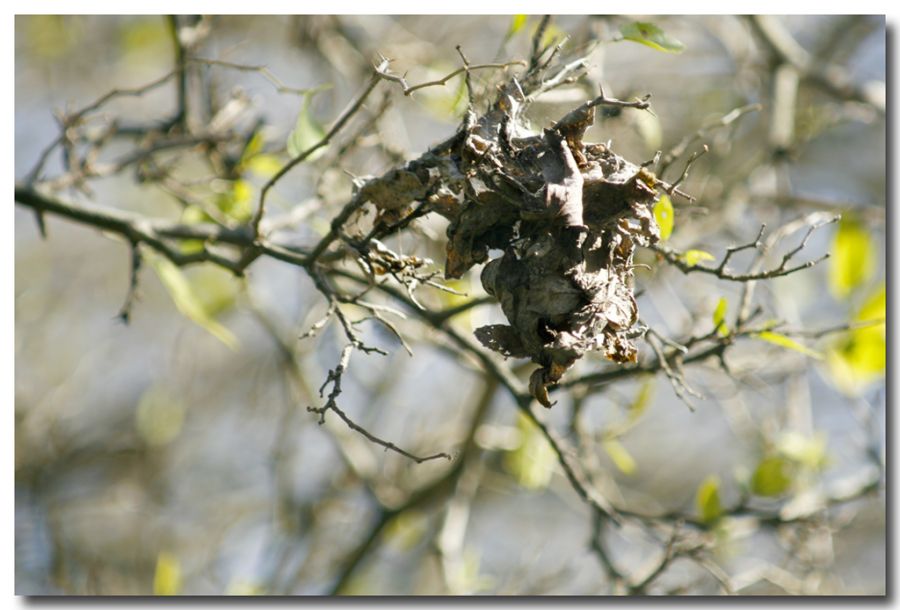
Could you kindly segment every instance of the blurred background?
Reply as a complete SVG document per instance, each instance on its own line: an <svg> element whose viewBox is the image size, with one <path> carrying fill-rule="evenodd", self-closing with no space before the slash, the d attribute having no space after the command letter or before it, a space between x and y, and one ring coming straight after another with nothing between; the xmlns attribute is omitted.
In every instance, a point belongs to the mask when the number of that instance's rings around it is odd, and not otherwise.
<svg viewBox="0 0 900 610"><path fill-rule="evenodd" d="M545 441L476 362L453 353L439 332L414 318L395 321L414 356L381 326L367 321L358 326L366 341L389 352L388 356L354 354L338 404L371 432L417 454L450 453L457 459L416 463L367 441L330 412L324 424L305 408L324 404L316 391L337 363L345 338L334 321L303 339L328 308L303 269L264 257L254 263L243 280L209 264L175 270L149 259L127 325L117 318L129 288L129 246L94 229L46 215L47 239L42 239L31 211L15 208L15 315L16 593L21 594L605 594L617 589L592 548L592 519ZM602 89L623 100L652 93L653 113L605 110L586 136L638 164L684 144L686 155L709 144L682 186L698 202L676 205L670 246L722 257L729 246L752 242L764 222L770 233L816 211L843 217L813 232L796 262L832 256L807 270L758 284L753 297L767 318L797 331L790 346L745 337L727 350L728 375L714 359L685 367L686 378L706 397L687 409L664 376L645 376L558 392L548 422L573 440L606 498L639 513L692 515L703 544L703 560L677 559L647 585L649 593L885 594L884 421L884 325L858 324L885 318L885 21L881 17L801 16L758 22L738 17L562 16L551 19L544 40L568 38L559 61L587 56L590 66L582 82L547 93L528 111L533 127L544 127ZM291 136L304 148L316 140L362 88L380 52L410 84L439 79L459 67L458 44L473 64L527 59L540 17L508 16L333 16L179 18L173 23L198 37L191 53L213 61L193 65L190 87L210 93L207 108L193 108L188 121L257 126L235 172L216 175L189 150L164 151L155 162L179 166L175 182L148 179L145 164L72 185L60 154L49 157L42 179L62 198L183 222L245 223L264 183L288 158ZM80 109L112 89L144 86L174 69L172 22L163 16L47 16L16 17L15 176L23 181L60 130L55 114ZM269 216L290 243L313 246L348 198L354 176L379 175L454 134L466 106L465 84L460 77L405 97L397 83L383 82L357 118L326 151L286 176L269 197ZM642 321L674 340L711 332L717 307L737 312L745 284L680 271L646 250L635 278ZM176 109L176 84L172 80L142 95L116 97L90 116L84 131L167 120ZM626 574L650 571L663 547L638 527L606 532L611 558ZM432 214L387 243L398 252L429 258L443 268L446 221ZM476 268L452 286L467 298L422 286L416 298L436 311L484 295ZM444 322L469 337L477 326L504 321L497 305L486 303ZM485 69L472 74L486 105L502 72ZM649 44L626 39L632 22L651 23L661 31ZM803 229L778 244L765 258L771 268L804 237ZM138 144L115 140L101 148L100 161L113 162ZM573 377L611 368L598 354L577 364ZM750 250L735 256L729 266L742 272L752 260ZM186 285L195 315L182 315L185 305L177 286ZM674 181L685 164L680 156L665 176Z"/></svg>

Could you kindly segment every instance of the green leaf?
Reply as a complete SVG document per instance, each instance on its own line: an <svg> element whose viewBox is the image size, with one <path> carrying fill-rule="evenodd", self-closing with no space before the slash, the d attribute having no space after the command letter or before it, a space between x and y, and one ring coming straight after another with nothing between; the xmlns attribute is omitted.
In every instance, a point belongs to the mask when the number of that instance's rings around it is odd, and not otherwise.
<svg viewBox="0 0 900 610"><path fill-rule="evenodd" d="M394 518L385 529L384 538L394 547L403 551L408 551L415 547L424 537L428 530L428 514L412 509L404 511Z"/></svg>
<svg viewBox="0 0 900 610"><path fill-rule="evenodd" d="M754 472L751 483L752 492L757 495L769 497L779 496L787 491L791 484L791 478L790 465L786 458L779 456L768 456L761 461Z"/></svg>
<svg viewBox="0 0 900 610"><path fill-rule="evenodd" d="M818 433L812 436L807 436L793 431L783 433L778 440L776 446L780 454L792 461L811 469L820 469L826 464L827 458L826 450L827 439L824 433Z"/></svg>
<svg viewBox="0 0 900 610"><path fill-rule="evenodd" d="M862 305L854 317L855 322L860 322L879 321L884 322L886 319L886 286L883 281L880 288L873 293ZM883 323L879 326L884 331L885 327Z"/></svg>
<svg viewBox="0 0 900 610"><path fill-rule="evenodd" d="M620 25L619 30L624 39L639 43L659 51L670 53L681 53L685 47L680 41L667 35L663 30L654 24L649 22L639 22L633 21Z"/></svg>
<svg viewBox="0 0 900 610"><path fill-rule="evenodd" d="M602 447L616 466L623 474L632 475L637 470L637 465L634 459L621 443L616 438L611 438L602 440Z"/></svg>
<svg viewBox="0 0 900 610"><path fill-rule="evenodd" d="M723 514L719 491L720 483L719 477L715 475L709 475L701 484L697 489L696 498L696 506L702 522L707 523L711 523L717 520Z"/></svg>
<svg viewBox="0 0 900 610"><path fill-rule="evenodd" d="M283 165L281 160L277 155L261 153L253 156L246 163L246 168L250 171L264 178L270 178L279 172Z"/></svg>
<svg viewBox="0 0 900 610"><path fill-rule="evenodd" d="M833 343L826 352L826 362L831 380L838 389L848 395L856 396L869 384L883 377L886 369L886 325L884 321L886 317L886 289L883 282L880 287L864 302L852 319L856 323L872 323L861 327L852 329Z"/></svg>
<svg viewBox="0 0 900 610"><path fill-rule="evenodd" d="M705 251L692 249L683 253L681 257L685 263L691 266L697 265L700 262L708 260L715 260L715 256Z"/></svg>
<svg viewBox="0 0 900 610"><path fill-rule="evenodd" d="M172 554L164 551L159 553L156 564L153 583L153 589L154 595L163 596L177 595L181 591L182 585L181 567L178 558Z"/></svg>
<svg viewBox="0 0 900 610"><path fill-rule="evenodd" d="M177 309L186 317L203 328L227 346L233 350L237 350L239 344L237 339L231 331L214 319L204 307L201 300L194 291L189 281L177 266L169 260L159 255L150 252L150 256L145 256L149 261L172 299Z"/></svg>
<svg viewBox="0 0 900 610"><path fill-rule="evenodd" d="M754 335L758 338L776 345L799 352L810 357L817 359L823 359L823 355L819 352L811 349L784 335L770 331L763 331Z"/></svg>
<svg viewBox="0 0 900 610"><path fill-rule="evenodd" d="M830 250L829 279L829 286L832 293L836 298L845 298L872 277L875 270L875 247L868 231L853 215L845 215L838 224Z"/></svg>
<svg viewBox="0 0 900 610"><path fill-rule="evenodd" d="M725 323L725 319L727 312L728 303L726 297L722 297L719 299L713 314L713 321L714 327L718 329L717 331L720 336L727 336L729 333L729 329Z"/></svg>
<svg viewBox="0 0 900 610"><path fill-rule="evenodd" d="M235 596L255 596L264 595L266 592L265 588L261 585L246 581L237 581L228 585L226 592L226 595Z"/></svg>
<svg viewBox="0 0 900 610"><path fill-rule="evenodd" d="M557 460L556 454L537 426L524 416L520 414L517 426L520 438L520 443L518 447L504 456L504 466L515 478L520 485L528 489L536 490L545 488L551 480Z"/></svg>
<svg viewBox="0 0 900 610"><path fill-rule="evenodd" d="M518 14L520 15L513 15L509 28L507 32L506 37L508 39L512 37L524 27L528 19L528 15Z"/></svg>
<svg viewBox="0 0 900 610"><path fill-rule="evenodd" d="M468 100L465 78L458 77L456 85L452 88L448 85L423 89L419 95L426 109L430 111L435 117L441 120L455 122L467 108ZM452 66L434 66L434 73L444 75L452 71Z"/></svg>
<svg viewBox="0 0 900 610"><path fill-rule="evenodd" d="M654 217L660 230L660 240L664 241L668 240L672 233L674 225L674 209L671 201L668 195L662 194L654 207Z"/></svg>
<svg viewBox="0 0 900 610"><path fill-rule="evenodd" d="M253 208L252 204L255 190L251 182L240 178L235 180L228 181L222 180L216 181L217 186L221 191L215 199L216 207L227 216L241 222L246 222L252 216Z"/></svg>
<svg viewBox="0 0 900 610"><path fill-rule="evenodd" d="M294 130L289 134L286 147L290 157L295 158L316 144L324 138L325 132L319 123L312 117L310 109L311 99L318 90L314 90L305 94L303 104L297 118ZM321 148L309 156L307 160L313 160L325 152Z"/></svg>
<svg viewBox="0 0 900 610"><path fill-rule="evenodd" d="M175 439L181 431L185 416L185 409L183 403L170 393L160 386L152 386L142 394L135 413L135 425L137 433L148 445L156 447L166 445Z"/></svg>
<svg viewBox="0 0 900 610"><path fill-rule="evenodd" d="M245 165L251 159L262 152L265 143L265 139L261 130L257 130L248 142L241 154L239 165Z"/></svg>
<svg viewBox="0 0 900 610"><path fill-rule="evenodd" d="M653 398L655 386L655 377L649 376L645 382L641 385L633 402L629 407L628 414L630 420L635 421L641 417L651 403Z"/></svg>

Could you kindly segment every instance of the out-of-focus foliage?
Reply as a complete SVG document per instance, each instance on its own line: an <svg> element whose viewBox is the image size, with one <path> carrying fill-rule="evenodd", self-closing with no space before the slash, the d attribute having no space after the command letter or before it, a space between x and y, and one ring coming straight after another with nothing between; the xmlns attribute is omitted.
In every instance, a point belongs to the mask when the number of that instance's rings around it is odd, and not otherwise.
<svg viewBox="0 0 900 610"><path fill-rule="evenodd" d="M556 465L555 455L547 440L542 436L537 426L523 416L519 414L517 427L518 437L518 446L513 450L507 453L504 458L504 465L517 482L527 489L538 490L546 487L549 483Z"/></svg>
<svg viewBox="0 0 900 610"><path fill-rule="evenodd" d="M681 53L685 47L680 41L668 35L658 26L651 22L641 22L636 21L625 23L619 27L619 31L624 39L636 42L657 50L669 53Z"/></svg>
<svg viewBox="0 0 900 610"><path fill-rule="evenodd" d="M858 220L851 215L845 215L839 223L831 245L831 263L829 267L829 285L832 292L837 298L846 298L861 287L871 278L875 270L875 248L868 232Z"/></svg>
<svg viewBox="0 0 900 610"><path fill-rule="evenodd" d="M718 476L714 475L709 475L701 484L697 489L696 498L697 509L701 520L706 523L711 523L717 520L722 514L722 508L719 490L720 488L720 481Z"/></svg>
<svg viewBox="0 0 900 610"><path fill-rule="evenodd" d="M238 338L225 326L215 319L214 312L225 307L230 300L221 282L212 278L221 278L221 271L211 270L204 275L202 291L195 288L180 269L172 261L150 252L145 254L160 280L167 290L179 312L203 328L231 349L237 350L239 346Z"/></svg>
<svg viewBox="0 0 900 610"><path fill-rule="evenodd" d="M160 596L166 596L177 595L181 592L182 586L182 579L181 566L177 556L171 553L163 551L158 554L153 584L153 594Z"/></svg>

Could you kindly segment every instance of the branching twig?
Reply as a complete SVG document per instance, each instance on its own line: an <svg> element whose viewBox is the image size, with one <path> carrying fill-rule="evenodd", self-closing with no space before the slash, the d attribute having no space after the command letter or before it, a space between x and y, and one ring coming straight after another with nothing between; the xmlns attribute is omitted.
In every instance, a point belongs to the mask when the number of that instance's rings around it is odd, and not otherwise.
<svg viewBox="0 0 900 610"><path fill-rule="evenodd" d="M320 148L327 145L338 131L343 127L362 106L364 102L380 81L379 70L383 68L379 66L364 89L348 106L339 116L329 130L319 141L300 153L283 166L275 175L271 177L261 189L259 201L256 211L251 221L251 225L254 235L258 236L260 223L265 213L266 196L271 188L292 169L304 161L313 153Z"/></svg>
<svg viewBox="0 0 900 610"><path fill-rule="evenodd" d="M434 86L440 86L444 85L453 78L461 74L469 74L473 71L488 69L499 69L504 70L512 66L525 66L525 61L518 60L502 63L468 64L460 68L455 70L443 77L435 80L425 82L410 86L407 82L404 77L391 73L387 71L387 63L390 60L385 60L376 70L377 76L386 80L398 83L401 87L404 95L408 96L421 89Z"/></svg>
<svg viewBox="0 0 900 610"><path fill-rule="evenodd" d="M308 406L306 411L318 414L320 424L324 424L326 412L330 410L336 413L350 428L359 433L372 442L397 453L414 461L420 463L440 458L453 460L449 454L442 452L422 457L413 454L388 441L381 439L353 421L337 404L336 400L342 391L341 386L342 378L349 364L350 357L356 346L348 344L342 351L339 362L335 369L329 371L328 376L319 391L320 396L324 396L324 391L328 384L332 383L332 389L324 406L319 408Z"/></svg>

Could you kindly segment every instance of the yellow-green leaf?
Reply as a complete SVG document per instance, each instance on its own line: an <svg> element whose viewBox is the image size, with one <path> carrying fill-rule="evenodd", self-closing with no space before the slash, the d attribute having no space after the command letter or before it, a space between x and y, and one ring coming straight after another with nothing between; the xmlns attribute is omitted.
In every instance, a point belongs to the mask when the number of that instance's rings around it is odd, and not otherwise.
<svg viewBox="0 0 900 610"><path fill-rule="evenodd" d="M715 260L715 256L705 251L692 249L682 253L682 258L686 264L693 266L703 261L710 260Z"/></svg>
<svg viewBox="0 0 900 610"><path fill-rule="evenodd" d="M511 22L507 34L507 38L511 38L513 36L523 28L527 22L528 18L528 15L521 14L517 14L512 16Z"/></svg>
<svg viewBox="0 0 900 610"><path fill-rule="evenodd" d="M867 299L852 317L852 321L860 324L871 323L849 331L830 346L826 354L826 360L831 380L839 390L849 395L858 395L868 384L883 377L886 366L886 325L884 321L886 317L886 289L883 282L880 287Z"/></svg>
<svg viewBox="0 0 900 610"><path fill-rule="evenodd" d="M159 386L152 386L142 394L135 413L135 425L137 433L148 445L158 447L168 444L177 437L182 428L185 416L185 408L182 402L171 393Z"/></svg>
<svg viewBox="0 0 900 610"><path fill-rule="evenodd" d="M543 489L549 484L557 461L555 452L535 424L523 415L519 415L518 428L520 443L518 447L504 456L504 466L515 478L520 485L528 489Z"/></svg>
<svg viewBox="0 0 900 610"><path fill-rule="evenodd" d="M634 459L621 443L616 438L611 438L602 440L602 447L619 470L626 475L631 475L636 471L637 465Z"/></svg>
<svg viewBox="0 0 900 610"><path fill-rule="evenodd" d="M234 350L238 349L238 340L232 332L213 318L205 309L202 304L202 300L196 295L189 281L177 266L169 260L153 253L148 252L149 256L145 256L149 261L169 294L180 313L203 328L230 348Z"/></svg>
<svg viewBox="0 0 900 610"><path fill-rule="evenodd" d="M860 221L851 215L845 215L838 224L830 249L829 280L829 286L833 295L838 298L845 298L872 277L875 270L875 247L869 233Z"/></svg>
<svg viewBox="0 0 900 610"><path fill-rule="evenodd" d="M305 93L303 104L297 118L294 130L289 134L286 147L289 155L294 158L313 146L324 138L325 132L319 123L313 118L310 108L311 100L317 90ZM309 156L307 160L313 160L325 151L321 148Z"/></svg>
<svg viewBox="0 0 900 610"><path fill-rule="evenodd" d="M729 329L725 323L725 319L727 312L728 301L724 296L719 299L713 314L713 324L720 336L727 336L729 333Z"/></svg>
<svg viewBox="0 0 900 610"><path fill-rule="evenodd" d="M720 483L719 477L715 475L709 475L701 484L698 488L696 495L696 505L701 521L705 523L712 523L723 514L719 491Z"/></svg>
<svg viewBox="0 0 900 610"><path fill-rule="evenodd" d="M465 79L457 76L458 81L452 88L448 85L443 87L435 87L423 89L419 95L425 106L436 118L447 121L455 121L466 109L468 101ZM436 67L434 73L444 75L453 70L449 65L445 67Z"/></svg>
<svg viewBox="0 0 900 610"><path fill-rule="evenodd" d="M226 594L232 596L255 596L264 595L266 592L263 586L246 581L237 581L230 584L227 589Z"/></svg>
<svg viewBox="0 0 900 610"><path fill-rule="evenodd" d="M181 591L182 585L181 567L178 558L173 554L163 551L158 554L154 576L153 589L154 595L164 596L177 595Z"/></svg>
<svg viewBox="0 0 900 610"><path fill-rule="evenodd" d="M650 376L640 387L634 400L629 407L628 414L630 420L635 421L641 417L651 403L654 394L655 384L655 377Z"/></svg>
<svg viewBox="0 0 900 610"><path fill-rule="evenodd" d="M790 465L786 458L779 456L770 456L763 459L758 465L752 477L751 486L752 492L757 495L769 497L779 496L787 491L791 484L791 478Z"/></svg>
<svg viewBox="0 0 900 610"><path fill-rule="evenodd" d="M254 198L254 187L250 182L244 179L238 179L227 183L228 189L219 195L216 201L217 207L226 215L236 220L243 222L249 220L252 214L252 202Z"/></svg>
<svg viewBox="0 0 900 610"><path fill-rule="evenodd" d="M261 153L265 144L265 139L261 130L257 130L248 142L241 154L239 165L244 165L255 156Z"/></svg>
<svg viewBox="0 0 900 610"><path fill-rule="evenodd" d="M886 285L882 282L880 288L873 293L862 305L854 317L855 322L886 321ZM884 331L885 327L882 323L879 327Z"/></svg>
<svg viewBox="0 0 900 610"><path fill-rule="evenodd" d="M685 49L684 44L672 37L667 35L664 31L653 23L632 21L621 25L619 29L623 39L639 43L659 51L670 53L680 53Z"/></svg>
<svg viewBox="0 0 900 610"><path fill-rule="evenodd" d="M425 513L412 509L403 512L391 521L385 530L385 538L391 545L400 550L408 551L417 545L424 537L428 530L428 519Z"/></svg>
<svg viewBox="0 0 900 610"><path fill-rule="evenodd" d="M674 225L674 209L671 201L668 195L662 194L654 207L654 217L659 228L660 232L660 241L666 241L671 236Z"/></svg>
<svg viewBox="0 0 900 610"><path fill-rule="evenodd" d="M279 172L284 164L277 155L261 153L254 156L247 161L246 166L248 170L264 178L270 178Z"/></svg>
<svg viewBox="0 0 900 610"><path fill-rule="evenodd" d="M763 331L754 335L763 340L782 347L796 351L813 358L818 359L823 359L823 355L819 352L809 348L790 338L782 334L770 331Z"/></svg>
<svg viewBox="0 0 900 610"><path fill-rule="evenodd" d="M825 434L820 432L812 436L808 436L795 432L785 432L778 438L777 448L781 455L810 469L820 469L827 461L826 449L827 441Z"/></svg>

